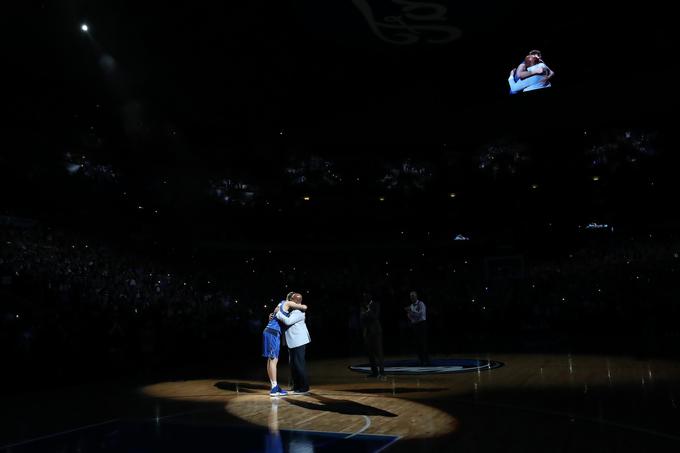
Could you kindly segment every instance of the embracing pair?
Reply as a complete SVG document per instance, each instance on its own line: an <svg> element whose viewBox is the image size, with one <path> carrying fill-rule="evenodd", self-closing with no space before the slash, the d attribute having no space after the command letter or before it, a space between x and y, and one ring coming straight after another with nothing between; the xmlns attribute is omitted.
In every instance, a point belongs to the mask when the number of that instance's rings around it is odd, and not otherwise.
<svg viewBox="0 0 680 453"><path fill-rule="evenodd" d="M263 333L263 355L267 360L266 368L271 385L270 396L285 396L289 393L282 389L277 382L277 367L282 335L288 347L292 379L291 394L305 394L310 390L306 373L305 356L306 346L311 340L305 321L307 306L302 303L302 295L291 291L275 308L274 312L269 317L269 321Z"/></svg>

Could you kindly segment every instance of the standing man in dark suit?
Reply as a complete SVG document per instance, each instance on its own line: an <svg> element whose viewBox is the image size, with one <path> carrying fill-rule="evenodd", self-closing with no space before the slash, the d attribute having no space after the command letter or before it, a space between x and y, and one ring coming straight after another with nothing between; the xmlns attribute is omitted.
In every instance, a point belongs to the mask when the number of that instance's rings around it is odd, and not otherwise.
<svg viewBox="0 0 680 453"><path fill-rule="evenodd" d="M362 305L360 309L360 319L364 343L368 354L372 372L368 377L380 377L384 376L384 364L382 340L382 330L380 320L380 308L379 303L374 301L369 293L363 293L362 298Z"/></svg>

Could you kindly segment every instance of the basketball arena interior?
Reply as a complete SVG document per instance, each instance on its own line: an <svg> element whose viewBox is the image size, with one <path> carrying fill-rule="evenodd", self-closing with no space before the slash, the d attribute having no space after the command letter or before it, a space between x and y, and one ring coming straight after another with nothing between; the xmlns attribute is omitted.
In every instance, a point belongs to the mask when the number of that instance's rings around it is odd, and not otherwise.
<svg viewBox="0 0 680 453"><path fill-rule="evenodd" d="M674 17L665 5L579 2L538 4L387 0L248 2L35 1L8 14L14 35L3 52L6 72L0 179L0 452L599 452L664 452L680 450L680 216L678 209L677 103Z"/></svg>

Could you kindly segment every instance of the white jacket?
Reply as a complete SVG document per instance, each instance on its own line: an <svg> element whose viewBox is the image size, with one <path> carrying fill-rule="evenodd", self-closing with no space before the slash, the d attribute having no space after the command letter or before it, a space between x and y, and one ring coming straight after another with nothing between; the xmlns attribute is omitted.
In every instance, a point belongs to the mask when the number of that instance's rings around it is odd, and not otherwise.
<svg viewBox="0 0 680 453"><path fill-rule="evenodd" d="M310 343L311 339L305 323L305 313L299 310L293 310L289 313L285 313L283 310L279 310L276 315L277 319L285 325L285 337L288 348L295 348Z"/></svg>

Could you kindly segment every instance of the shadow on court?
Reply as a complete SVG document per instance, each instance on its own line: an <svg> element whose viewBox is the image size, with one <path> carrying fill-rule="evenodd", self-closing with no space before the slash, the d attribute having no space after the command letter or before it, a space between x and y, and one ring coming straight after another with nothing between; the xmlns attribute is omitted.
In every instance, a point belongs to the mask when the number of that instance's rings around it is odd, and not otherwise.
<svg viewBox="0 0 680 453"><path fill-rule="evenodd" d="M347 415L383 416L384 417L398 417L394 413L346 399L335 399L311 393L310 392L309 397L319 402L316 403L304 401L289 397L285 401L290 404L296 406L311 410L330 412Z"/></svg>

